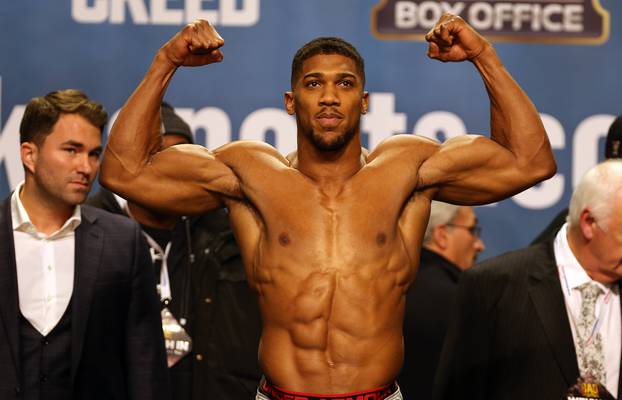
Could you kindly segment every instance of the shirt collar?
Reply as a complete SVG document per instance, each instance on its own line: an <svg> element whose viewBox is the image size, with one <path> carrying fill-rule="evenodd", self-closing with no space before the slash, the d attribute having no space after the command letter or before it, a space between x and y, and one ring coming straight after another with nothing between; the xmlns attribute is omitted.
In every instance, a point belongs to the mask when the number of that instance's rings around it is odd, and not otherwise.
<svg viewBox="0 0 622 400"><path fill-rule="evenodd" d="M568 223L565 223L556 235L554 242L554 251L557 264L563 284L567 290L573 290L586 283L591 282L596 282L605 291L612 287L592 280L576 258L569 245L567 237L568 227Z"/></svg>
<svg viewBox="0 0 622 400"><path fill-rule="evenodd" d="M130 213L129 208L128 201L117 194L116 193L112 193L114 198L121 209L129 216L131 216Z"/></svg>
<svg viewBox="0 0 622 400"><path fill-rule="evenodd" d="M73 232L81 224L81 209L79 204L75 206L73 214L68 218L60 229L50 235L46 235L38 232L35 226L32 222L27 212L24 207L19 195L24 185L24 180L17 185L17 186L11 197L11 213L13 230L30 234L34 236L51 239L61 237Z"/></svg>

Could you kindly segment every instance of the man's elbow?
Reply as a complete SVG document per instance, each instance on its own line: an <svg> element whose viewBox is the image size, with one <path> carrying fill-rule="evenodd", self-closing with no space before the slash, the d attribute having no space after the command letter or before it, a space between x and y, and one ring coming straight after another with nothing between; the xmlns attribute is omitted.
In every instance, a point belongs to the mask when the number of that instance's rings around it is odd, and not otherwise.
<svg viewBox="0 0 622 400"><path fill-rule="evenodd" d="M110 174L107 174L103 173L103 169L99 174L98 180L100 185L101 186L107 189L112 190L111 187L114 185L112 184Z"/></svg>
<svg viewBox="0 0 622 400"><path fill-rule="evenodd" d="M556 174L557 170L557 166L556 162L554 158L551 153L550 159L549 157L545 175L545 179L548 179L552 177Z"/></svg>
<svg viewBox="0 0 622 400"><path fill-rule="evenodd" d="M537 183L549 179L555 175L557 171L557 165L552 153L553 152L549 152L549 154L545 154L538 160L530 165L528 170L532 172L533 180Z"/></svg>
<svg viewBox="0 0 622 400"><path fill-rule="evenodd" d="M117 168L113 165L114 161L109 155L104 154L100 168L99 175L98 179L101 186L105 188L114 192L118 192L120 188L119 186L123 180L119 179L120 175L119 171L115 171Z"/></svg>

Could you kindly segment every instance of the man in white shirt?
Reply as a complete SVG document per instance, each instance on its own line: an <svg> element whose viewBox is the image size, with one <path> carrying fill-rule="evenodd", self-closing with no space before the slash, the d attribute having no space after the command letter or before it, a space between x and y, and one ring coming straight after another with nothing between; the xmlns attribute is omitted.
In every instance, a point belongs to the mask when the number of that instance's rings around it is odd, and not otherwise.
<svg viewBox="0 0 622 400"><path fill-rule="evenodd" d="M568 220L554 239L496 257L472 268L462 275L459 286L458 305L447 334L436 378L437 398L442 399L559 399L569 394L587 397L578 391L578 378L594 384L583 389L590 389L600 385L599 398L609 398L604 389L616 398L622 398L622 388L620 384L621 330L620 286L622 273L622 160L610 160L596 166L584 176L572 195Z"/></svg>
<svg viewBox="0 0 622 400"><path fill-rule="evenodd" d="M62 90L29 101L20 126L20 150L26 178L2 204L0 214L0 319L3 328L0 332L0 398L15 398L49 400L74 399L166 399L169 391L154 277L139 227L130 220L83 205L98 170L102 131L108 116L101 105L90 100L79 90Z"/></svg>

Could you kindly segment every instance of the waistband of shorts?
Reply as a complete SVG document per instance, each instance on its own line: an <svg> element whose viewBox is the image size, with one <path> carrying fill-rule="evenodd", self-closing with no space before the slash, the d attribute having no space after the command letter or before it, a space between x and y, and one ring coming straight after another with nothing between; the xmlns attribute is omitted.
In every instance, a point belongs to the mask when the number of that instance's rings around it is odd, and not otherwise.
<svg viewBox="0 0 622 400"><path fill-rule="evenodd" d="M263 394L274 400L361 400L381 400L385 399L398 391L399 387L396 381L375 389L339 394L314 394L285 390L277 387L268 382L264 376L259 385L259 391Z"/></svg>

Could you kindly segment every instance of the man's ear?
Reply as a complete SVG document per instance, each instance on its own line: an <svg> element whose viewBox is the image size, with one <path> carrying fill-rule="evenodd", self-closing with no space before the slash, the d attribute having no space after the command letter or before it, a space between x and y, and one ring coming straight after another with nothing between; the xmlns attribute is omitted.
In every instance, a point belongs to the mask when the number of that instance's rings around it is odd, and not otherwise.
<svg viewBox="0 0 622 400"><path fill-rule="evenodd" d="M448 244L448 237L445 225L438 225L433 228L432 233L432 242L436 244L436 246L440 248L441 249L446 249Z"/></svg>
<svg viewBox="0 0 622 400"><path fill-rule="evenodd" d="M361 106L361 112L362 114L366 114L368 110L369 102L368 104L369 98L369 92L365 91L364 90Z"/></svg>
<svg viewBox="0 0 622 400"><path fill-rule="evenodd" d="M32 174L34 174L38 156L38 148L36 144L32 142L23 142L20 146L20 151L22 162L26 169Z"/></svg>
<svg viewBox="0 0 622 400"><path fill-rule="evenodd" d="M589 241L593 239L594 235L594 231L597 227L597 222L591 214L588 208L583 209L579 217L579 223L580 229L585 239Z"/></svg>
<svg viewBox="0 0 622 400"><path fill-rule="evenodd" d="M295 113L295 108L294 95L292 91L288 91L284 93L284 98L285 108L288 114L290 115L294 115Z"/></svg>

